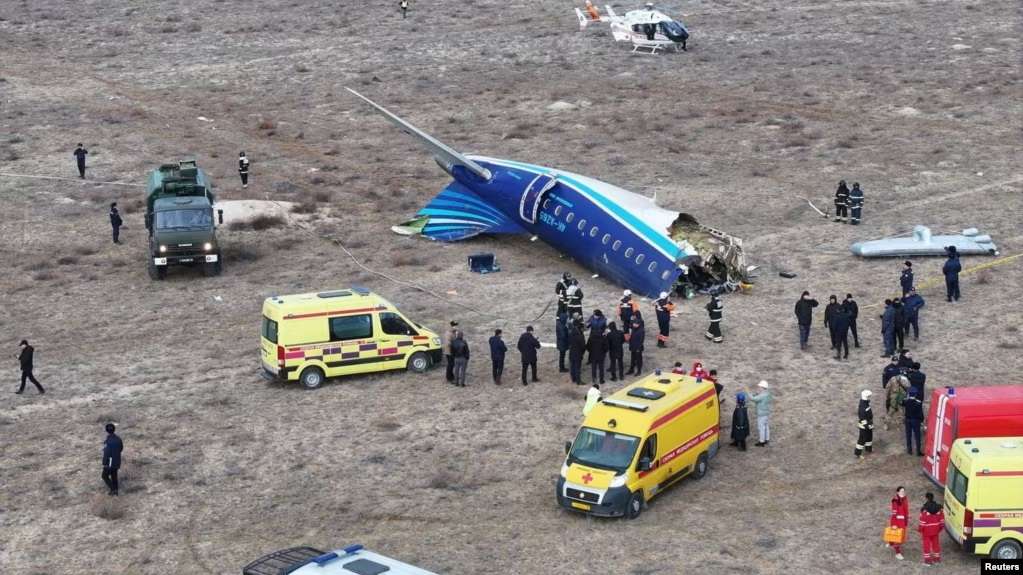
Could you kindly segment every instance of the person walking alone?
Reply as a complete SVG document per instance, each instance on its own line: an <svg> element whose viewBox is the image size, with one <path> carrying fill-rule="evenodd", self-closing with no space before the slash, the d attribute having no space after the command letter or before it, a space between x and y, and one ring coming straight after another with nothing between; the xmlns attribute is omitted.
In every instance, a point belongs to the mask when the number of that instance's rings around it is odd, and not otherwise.
<svg viewBox="0 0 1023 575"><path fill-rule="evenodd" d="M464 335L462 331L456 331L454 339L451 345L452 354L454 361L454 385L461 387L465 387L467 364L470 358L470 352L468 344L464 339Z"/></svg>
<svg viewBox="0 0 1023 575"><path fill-rule="evenodd" d="M850 330L853 337L854 345L856 348L860 347L858 339L857 325L858 311L858 304L854 299L852 294L847 294L845 300L843 300L842 305L848 316Z"/></svg>
<svg viewBox="0 0 1023 575"><path fill-rule="evenodd" d="M608 324L607 343L608 355L610 359L610 381L624 380L624 351L623 349L625 341L624 333L618 330L616 322L612 322Z"/></svg>
<svg viewBox="0 0 1023 575"><path fill-rule="evenodd" d="M923 562L927 565L938 564L941 560L940 536L944 528L944 517L942 508L934 499L934 494L928 491L925 495L926 500L921 509L918 528L922 538Z"/></svg>
<svg viewBox="0 0 1023 575"><path fill-rule="evenodd" d="M858 459L863 460L863 452L872 453L872 437L874 425L873 420L873 414L870 403L870 398L873 393L869 390L862 390L858 408L858 437L854 454Z"/></svg>
<svg viewBox="0 0 1023 575"><path fill-rule="evenodd" d="M21 350L18 355L21 371L21 381L20 388L14 393L19 394L23 394L26 384L26 380L32 382L41 395L45 393L44 389L34 376L33 372L34 364L34 349L27 340L23 339L19 344Z"/></svg>
<svg viewBox="0 0 1023 575"><path fill-rule="evenodd" d="M498 386L502 384L501 378L503 373L505 356L508 348L502 338L502 329L495 329L494 335L490 337L489 342L492 365L492 374L494 383Z"/></svg>
<svg viewBox="0 0 1023 575"><path fill-rule="evenodd" d="M849 189L846 184L845 180L841 180L836 191L834 202L836 211L834 221L836 222L845 223L848 215L849 199Z"/></svg>
<svg viewBox="0 0 1023 575"><path fill-rule="evenodd" d="M86 163L86 156L88 155L88 151L84 148L82 143L78 143L77 147L73 153L76 159L77 168L81 179L85 179Z"/></svg>
<svg viewBox="0 0 1023 575"><path fill-rule="evenodd" d="M888 523L889 527L901 529L901 539L896 542L888 543L895 553L895 557L899 560L903 560L902 545L906 542L909 510L908 500L904 486L898 486L895 495L890 502L890 515Z"/></svg>
<svg viewBox="0 0 1023 575"><path fill-rule="evenodd" d="M742 451L747 451L747 446L746 442L750 432L750 426L748 413L746 405L746 396L744 392L738 392L736 398L736 406L733 411L730 436L732 441L729 445L737 447Z"/></svg>
<svg viewBox="0 0 1023 575"><path fill-rule="evenodd" d="M110 205L109 218L112 230L112 235L113 243L119 244L119 231L123 223L123 221L118 211L116 202L112 202Z"/></svg>
<svg viewBox="0 0 1023 575"><path fill-rule="evenodd" d="M957 250L954 246L947 246L946 251L948 256L946 261L943 266L942 271L945 279L947 299L948 302L957 301L960 299L959 281L959 275L962 269Z"/></svg>
<svg viewBox="0 0 1023 575"><path fill-rule="evenodd" d="M794 312L796 316L799 329L800 349L804 351L807 347L812 322L812 309L818 306L817 300L810 298L810 291L804 291L795 305Z"/></svg>
<svg viewBox="0 0 1023 575"><path fill-rule="evenodd" d="M632 317L632 324L629 336L628 342L630 353L630 366L627 375L640 375L642 371L645 334L645 326L641 314L637 310Z"/></svg>
<svg viewBox="0 0 1023 575"><path fill-rule="evenodd" d="M713 295L709 303L707 304L706 309L708 311L710 324L704 336L715 343L723 343L723 337L721 327L721 322L723 318L723 304L717 296Z"/></svg>
<svg viewBox="0 0 1023 575"><path fill-rule="evenodd" d="M121 457L123 449L123 443L120 437L115 434L115 424L111 423L106 423L105 428L107 436L104 442L102 457L102 478L108 489L109 495L117 497L119 488L118 481L118 473L121 463Z"/></svg>
<svg viewBox="0 0 1023 575"><path fill-rule="evenodd" d="M758 384L759 392L749 396L749 398L756 406L757 412L758 440L754 445L763 447L768 445L770 440L770 426L769 421L771 410L772 396L770 392L770 387L767 381L762 380Z"/></svg>
<svg viewBox="0 0 1023 575"><path fill-rule="evenodd" d="M449 329L445 332L444 347L444 351L446 363L446 381L449 383L455 383L454 368L454 357L451 347L457 333L457 327L459 323L453 320L449 324Z"/></svg>
<svg viewBox="0 0 1023 575"><path fill-rule="evenodd" d="M247 188L250 162L244 151L241 151L239 155L238 166L238 172L244 189Z"/></svg>
<svg viewBox="0 0 1023 575"><path fill-rule="evenodd" d="M517 343L517 348L520 353L522 366L521 375L521 382L523 386L528 385L527 376L527 370L531 370L531 378L533 382L538 382L537 371L538 350L541 346L539 341L533 334L533 326L527 326L525 330L521 335Z"/></svg>
<svg viewBox="0 0 1023 575"><path fill-rule="evenodd" d="M657 347L661 348L665 348L669 339L671 312L675 309L675 305L669 298L668 292L661 292L659 299L654 302L655 311L659 332L657 338Z"/></svg>

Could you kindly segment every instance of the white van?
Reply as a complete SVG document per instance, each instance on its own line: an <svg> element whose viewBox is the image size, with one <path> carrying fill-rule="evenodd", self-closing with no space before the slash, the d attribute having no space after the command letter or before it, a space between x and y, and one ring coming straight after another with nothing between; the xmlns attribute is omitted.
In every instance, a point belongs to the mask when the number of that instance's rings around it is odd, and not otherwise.
<svg viewBox="0 0 1023 575"><path fill-rule="evenodd" d="M352 545L342 549L326 552L310 547L294 547L274 552L254 561L243 568L242 575L384 575L436 575L438 574L363 549L363 545Z"/></svg>

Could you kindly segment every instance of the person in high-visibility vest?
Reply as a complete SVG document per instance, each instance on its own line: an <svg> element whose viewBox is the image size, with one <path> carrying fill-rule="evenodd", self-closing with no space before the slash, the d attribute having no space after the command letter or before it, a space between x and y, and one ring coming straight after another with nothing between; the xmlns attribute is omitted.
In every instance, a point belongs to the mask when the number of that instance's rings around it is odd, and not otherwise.
<svg viewBox="0 0 1023 575"><path fill-rule="evenodd" d="M723 304L715 294L705 308L708 310L710 324L704 336L715 343L723 343L723 336L721 330L721 322L723 318Z"/></svg>
<svg viewBox="0 0 1023 575"><path fill-rule="evenodd" d="M862 460L864 450L868 453L872 453L872 438L874 425L873 420L873 415L870 403L870 398L873 393L869 390L862 390L858 408L858 437L854 453L857 458Z"/></svg>
<svg viewBox="0 0 1023 575"><path fill-rule="evenodd" d="M861 222L863 203L864 205L864 195L859 183L854 183L852 188L849 193L850 219L850 223L853 225L857 225Z"/></svg>
<svg viewBox="0 0 1023 575"><path fill-rule="evenodd" d="M661 348L665 348L669 338L670 326L670 314L675 309L675 305L670 301L668 292L661 292L658 300L654 303L659 332L657 338L657 347Z"/></svg>

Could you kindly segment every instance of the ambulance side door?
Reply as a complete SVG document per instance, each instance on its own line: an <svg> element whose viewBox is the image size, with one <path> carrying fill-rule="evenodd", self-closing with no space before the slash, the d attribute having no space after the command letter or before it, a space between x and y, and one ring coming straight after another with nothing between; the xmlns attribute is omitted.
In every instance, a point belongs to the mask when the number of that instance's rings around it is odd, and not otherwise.
<svg viewBox="0 0 1023 575"><path fill-rule="evenodd" d="M328 364L333 375L345 375L375 371L373 359L376 355L376 346L373 340L374 329L372 315L368 313L357 315L348 315L328 318L330 343L334 344L333 352L339 348L340 354L340 360L335 360L337 353L331 354Z"/></svg>
<svg viewBox="0 0 1023 575"><path fill-rule="evenodd" d="M378 337L379 355L385 360L380 362L380 369L396 369L405 367L405 355L412 350L413 336L418 334L414 328L399 314L391 311L380 311L377 315L380 328Z"/></svg>
<svg viewBox="0 0 1023 575"><path fill-rule="evenodd" d="M649 500L660 491L667 467L661 464L661 452L663 448L658 445L658 435L654 433L644 439L635 465L637 474L640 479L640 484L644 492L644 499Z"/></svg>

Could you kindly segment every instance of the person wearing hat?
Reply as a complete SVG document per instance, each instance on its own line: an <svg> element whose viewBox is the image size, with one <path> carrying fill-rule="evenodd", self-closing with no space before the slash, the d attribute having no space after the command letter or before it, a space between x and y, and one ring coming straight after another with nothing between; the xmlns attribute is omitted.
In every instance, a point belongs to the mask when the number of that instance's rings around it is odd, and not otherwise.
<svg viewBox="0 0 1023 575"><path fill-rule="evenodd" d="M904 374L904 369L899 363L899 355L892 355L890 363L884 367L882 375L882 387L885 388L890 384L893 378Z"/></svg>
<svg viewBox="0 0 1023 575"><path fill-rule="evenodd" d="M458 323L457 321L453 320L449 322L449 329L445 332L444 347L443 346L446 362L446 381L449 383L454 383L455 379L454 372L454 357L452 353L451 345L456 336Z"/></svg>
<svg viewBox="0 0 1023 575"><path fill-rule="evenodd" d="M567 312L557 314L556 323L556 347L559 353L559 373L567 373L569 370L565 363L568 351L569 339L569 326L570 324Z"/></svg>
<svg viewBox="0 0 1023 575"><path fill-rule="evenodd" d="M116 202L112 202L110 205L109 216L110 222L112 229L112 235L113 243L119 244L119 230L123 223L123 221L118 211Z"/></svg>
<svg viewBox="0 0 1023 575"><path fill-rule="evenodd" d="M611 381L624 380L624 346L625 340L623 332L618 329L615 321L608 324L608 330L606 338L607 344L607 352L610 359L610 370L609 377Z"/></svg>
<svg viewBox="0 0 1023 575"><path fill-rule="evenodd" d="M562 278L557 282L555 290L558 300L557 314L560 315L567 312L567 305L568 301L567 296L567 291L572 282L572 276L569 272L564 272Z"/></svg>
<svg viewBox="0 0 1023 575"><path fill-rule="evenodd" d="M836 190L834 202L836 211L834 219L835 222L845 223L848 214L849 198L849 189L845 180L840 180L837 190Z"/></svg>
<svg viewBox="0 0 1023 575"><path fill-rule="evenodd" d="M900 280L900 284L902 291L902 297L905 298L914 288L914 275L912 267L912 262L907 259L904 263L904 267L901 273Z"/></svg>
<svg viewBox="0 0 1023 575"><path fill-rule="evenodd" d="M571 381L577 385L582 385L581 372L582 364L586 349L586 341L581 323L574 322L569 325L569 357L570 375Z"/></svg>
<svg viewBox="0 0 1023 575"><path fill-rule="evenodd" d="M889 356L895 353L896 335L895 336L896 322L896 310L891 299L885 299L884 302L885 307L883 313L880 317L882 324L881 329L884 351L881 355L881 357Z"/></svg>
<svg viewBox="0 0 1023 575"><path fill-rule="evenodd" d="M573 321L582 321L583 307L583 299L584 295L582 290L578 283L577 279L571 278L571 282L566 291L566 298L567 302L566 307L568 314Z"/></svg>
<svg viewBox="0 0 1023 575"><path fill-rule="evenodd" d="M461 387L466 387L465 383L467 371L467 364L470 358L470 351L462 331L456 331L454 338L451 343L451 350L453 358L453 364L454 385Z"/></svg>
<svg viewBox="0 0 1023 575"><path fill-rule="evenodd" d="M843 300L842 305L849 319L849 328L853 337L854 345L856 348L860 347L858 339L857 325L858 311L858 305L851 293L846 295L846 298Z"/></svg>
<svg viewBox="0 0 1023 575"><path fill-rule="evenodd" d="M33 375L34 349L27 340L23 339L18 345L22 348L18 357L21 369L21 384L19 389L15 394L22 394L25 388L26 380L31 381L36 387L40 394L44 394L45 390Z"/></svg>
<svg viewBox="0 0 1023 575"><path fill-rule="evenodd" d="M908 335L910 326L913 332L913 339L918 341L919 335L919 314L920 310L925 304L924 299L918 294L916 289L912 287L908 296L903 299L903 305L906 322L906 334Z"/></svg>
<svg viewBox="0 0 1023 575"><path fill-rule="evenodd" d="M645 336L645 323L640 312L637 309L632 315L632 324L629 336L628 343L630 354L630 366L627 375L640 375L642 371Z"/></svg>
<svg viewBox="0 0 1023 575"><path fill-rule="evenodd" d="M817 300L810 298L810 291L804 291L795 305L794 314L796 315L799 328L800 349L803 350L807 349L811 325L812 325L812 309L818 306Z"/></svg>
<svg viewBox="0 0 1023 575"><path fill-rule="evenodd" d="M858 437L854 453L856 457L862 460L864 450L868 453L872 453L872 438L874 426L873 419L873 414L870 403L870 398L873 393L869 390L862 390L858 408Z"/></svg>
<svg viewBox="0 0 1023 575"><path fill-rule="evenodd" d="M600 401L602 396L600 390L600 383L594 382L589 390L588 390L583 410L583 416L587 415Z"/></svg>
<svg viewBox="0 0 1023 575"><path fill-rule="evenodd" d="M959 274L962 268L957 251L955 246L948 246L946 250L948 257L942 268L942 272L945 278L947 299L948 302L957 301L960 299L959 281Z"/></svg>
<svg viewBox="0 0 1023 575"><path fill-rule="evenodd" d="M533 334L533 328L531 325L526 327L525 331L521 334L517 344L517 348L520 353L522 366L521 373L521 382L523 386L528 385L527 376L527 370L531 369L532 382L538 382L537 371L537 351L541 346L539 341Z"/></svg>
<svg viewBox="0 0 1023 575"><path fill-rule="evenodd" d="M658 300L654 302L656 316L659 332L657 338L657 347L662 348L666 348L669 337L671 312L675 309L675 305L671 302L668 292L661 292Z"/></svg>
<svg viewBox="0 0 1023 575"><path fill-rule="evenodd" d="M628 335L631 329L632 317L638 306L633 300L631 290L625 289L618 305L618 312L619 318L622 324L622 330L626 340L628 340Z"/></svg>
<svg viewBox="0 0 1023 575"><path fill-rule="evenodd" d="M239 175L244 188L247 188L247 185L249 173L249 166L250 162L243 150L239 153L238 168Z"/></svg>
<svg viewBox="0 0 1023 575"><path fill-rule="evenodd" d="M919 517L918 529L921 535L922 542L923 560L924 564L929 565L939 563L941 559L940 537L945 524L942 506L935 501L933 493L928 492L924 495L926 500L922 507Z"/></svg>
<svg viewBox="0 0 1023 575"><path fill-rule="evenodd" d="M837 301L837 296L833 294L829 296L829 303L826 305L824 313L824 325L829 331L831 343L831 349L836 348L836 333L832 324L832 320L841 308Z"/></svg>
<svg viewBox="0 0 1023 575"><path fill-rule="evenodd" d="M723 318L723 304L716 295L712 295L711 301L707 304L706 309L709 315L710 324L704 336L715 343L723 343L723 336L721 330L721 322Z"/></svg>
<svg viewBox="0 0 1023 575"><path fill-rule="evenodd" d="M749 399L756 405L757 411L758 441L754 444L761 447L769 445L770 435L770 431L769 420L771 412L772 394L771 396L770 387L767 381L761 380L757 386L760 391L757 393L749 395Z"/></svg>
<svg viewBox="0 0 1023 575"><path fill-rule="evenodd" d="M746 443L747 439L750 434L750 427L748 413L746 405L746 394L743 392L738 392L736 398L736 406L733 411L731 427L731 446L735 446L742 451L746 451L747 447Z"/></svg>
<svg viewBox="0 0 1023 575"><path fill-rule="evenodd" d="M117 496L119 487L118 482L118 471L121 464L121 456L123 449L123 442L115 432L116 427L114 423L106 423L105 428L107 435L104 444L102 455L102 478L107 487L111 496Z"/></svg>
<svg viewBox="0 0 1023 575"><path fill-rule="evenodd" d="M505 356L508 348L502 338L502 329L495 329L494 335L489 338L489 342L492 365L492 372L493 380L496 385L501 385L501 379L503 372Z"/></svg>
<svg viewBox="0 0 1023 575"><path fill-rule="evenodd" d="M609 347L606 334L606 322L598 327L591 327L589 336L586 344L587 346L588 361L591 369L591 382L596 384L599 375L599 383L603 384L605 381L605 362Z"/></svg>
<svg viewBox="0 0 1023 575"><path fill-rule="evenodd" d="M864 194L858 182L854 182L852 188L849 193L850 219L850 225L857 225L861 222L863 205L864 205Z"/></svg>
<svg viewBox="0 0 1023 575"><path fill-rule="evenodd" d="M915 441L915 452L917 456L923 456L921 445L921 427L924 419L923 402L923 388L912 385L908 377L902 377L908 385L908 392L901 401L904 414L904 422L907 454L913 455Z"/></svg>
<svg viewBox="0 0 1023 575"><path fill-rule="evenodd" d="M78 143L76 148L73 153L76 159L77 168L81 179L84 179L86 167L86 158L88 151L84 147L82 143Z"/></svg>

